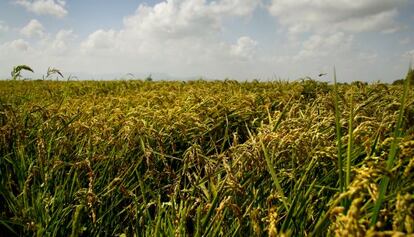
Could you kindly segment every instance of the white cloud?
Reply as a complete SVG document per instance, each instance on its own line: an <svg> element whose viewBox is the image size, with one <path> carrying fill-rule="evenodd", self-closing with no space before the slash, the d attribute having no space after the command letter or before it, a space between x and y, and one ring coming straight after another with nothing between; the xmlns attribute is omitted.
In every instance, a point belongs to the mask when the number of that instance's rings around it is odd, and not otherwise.
<svg viewBox="0 0 414 237"><path fill-rule="evenodd" d="M140 5L134 15L124 18L124 26L120 31L111 30L98 30L90 34L81 44L81 49L85 57L92 55L101 55L102 61L96 64L109 65L112 69L129 71L138 69L136 65L145 70L160 71L181 74L185 71L189 74L203 74L210 70L225 72L231 70L227 64L244 62L253 55L257 42L248 37L241 37L234 45L221 39L221 34L223 30L223 19L231 17L248 17L260 3L260 0L227 0L208 2L204 0L167 0L152 6ZM111 62L107 61L105 55L112 57ZM102 65L99 69L105 69Z"/></svg>
<svg viewBox="0 0 414 237"><path fill-rule="evenodd" d="M20 30L20 33L25 36L30 38L35 36L40 38L44 36L44 28L42 24L37 20L36 19L32 19L29 23Z"/></svg>
<svg viewBox="0 0 414 237"><path fill-rule="evenodd" d="M248 59L252 57L252 56L255 52L257 44L257 42L249 37L245 36L243 36L238 39L236 44L232 45L231 46L231 51L232 55L234 55L243 59Z"/></svg>
<svg viewBox="0 0 414 237"><path fill-rule="evenodd" d="M123 26L120 30L110 29L99 29L89 35L78 43L66 38L74 38L73 32L63 31L53 36L43 31L43 37L27 48L31 51L24 60L33 60L34 67L47 67L52 62L57 66L68 71L77 71L106 73L123 72L134 72L151 73L164 72L174 75L186 76L202 75L210 77L223 77L223 75L235 76L239 75L241 79L251 75L252 58L256 56L256 41L248 36L242 36L234 42L223 40L222 35L225 30L224 21L230 18L239 19L245 17L249 18L253 12L260 4L260 0L219 0L215 1L199 0L166 0L152 6L141 4L133 14L124 18ZM14 54L10 49L3 55L17 61L23 54ZM37 35L34 33L28 33L25 35Z"/></svg>
<svg viewBox="0 0 414 237"><path fill-rule="evenodd" d="M21 52L25 52L29 50L29 43L26 41L22 39L19 39L8 42L4 43L5 44L0 45L0 51L4 51Z"/></svg>
<svg viewBox="0 0 414 237"><path fill-rule="evenodd" d="M61 18L65 17L68 13L68 12L65 8L66 2L63 0L15 0L15 3L24 7L27 11L32 12L39 15L51 15L56 17Z"/></svg>
<svg viewBox="0 0 414 237"><path fill-rule="evenodd" d="M135 14L124 19L125 28L133 30L142 34L158 37L169 38L182 38L190 36L204 37L218 32L221 28L221 20L226 17L235 16L246 16L252 13L259 4L261 0L227 0L215 1L208 3L204 0L168 0L157 4L153 7L144 5L139 6Z"/></svg>
<svg viewBox="0 0 414 237"><path fill-rule="evenodd" d="M350 49L353 41L353 35L347 35L342 32L338 32L331 35L323 34L322 35L316 34L312 35L311 37L303 42L301 51L295 56L294 55L294 60L303 60L308 58L323 57L328 56L335 53L336 54L341 53Z"/></svg>
<svg viewBox="0 0 414 237"><path fill-rule="evenodd" d="M51 44L52 49L58 51L63 52L67 50L68 48L68 41L74 40L76 37L73 32L73 30L60 30L56 35L56 36L52 43Z"/></svg>
<svg viewBox="0 0 414 237"><path fill-rule="evenodd" d="M383 33L392 33L396 32L400 28L394 19L398 16L398 12L395 8L387 11L379 12L376 14L369 15L356 18L351 18L337 24L337 27L344 30L354 32L375 31L379 31Z"/></svg>
<svg viewBox="0 0 414 237"><path fill-rule="evenodd" d="M28 42L25 41L21 39L17 39L19 40L15 40L10 43L10 46L15 49L22 51L27 51L29 49L29 45Z"/></svg>
<svg viewBox="0 0 414 237"><path fill-rule="evenodd" d="M22 64L26 64L30 66L35 70L36 74L30 74L30 77L35 78L40 78L50 65L51 66L56 67L65 71L69 69L75 70L83 65L80 57L79 56L78 45L74 43L75 36L71 30L61 30L54 35L47 34L41 39L35 40L31 40L30 43L23 39L19 39L0 44L0 64L3 65L0 72L1 77L5 78L10 75L10 70L15 65Z"/></svg>
<svg viewBox="0 0 414 237"><path fill-rule="evenodd" d="M89 52L95 50L101 50L110 49L115 47L116 39L116 35L117 33L113 30L106 31L102 30L98 30L89 35L87 39L81 44L81 48Z"/></svg>
<svg viewBox="0 0 414 237"><path fill-rule="evenodd" d="M73 44L77 36L73 33L73 30L62 29L57 32L54 36L49 35L46 37L44 37L40 43L40 48L42 48L45 53L55 56L65 57L71 50L74 51L76 50L72 47L78 47Z"/></svg>
<svg viewBox="0 0 414 237"><path fill-rule="evenodd" d="M282 29L287 30L288 34L289 43L291 47L301 47L292 60L301 60L310 59L317 61L333 59L338 60L342 56L351 56L350 51L359 46L354 46L354 35L363 32L370 32L393 33L401 29L402 25L397 20L398 14L398 9L406 4L408 0L397 0L393 1L385 0L339 0L335 1L327 0L272 0L268 6L268 11L276 18ZM375 53L370 53L362 54L354 53L353 59L369 62L377 60ZM303 39L309 33L310 37Z"/></svg>
<svg viewBox="0 0 414 237"><path fill-rule="evenodd" d="M135 14L124 19L125 28L130 31L139 32L147 37L164 38L181 38L194 35L207 35L216 31L219 27L219 19L211 15L205 5L204 1L196 0L190 1L173 1L169 0L169 1L159 3L152 7L144 5L139 6Z"/></svg>
<svg viewBox="0 0 414 237"><path fill-rule="evenodd" d="M270 13L277 18L280 24L288 29L289 33L314 32L326 32L343 31L352 32L375 31L380 31L385 33L389 33L398 30L399 26L395 19L398 14L397 9L407 2L406 0L396 0L392 1L386 0L361 0L357 1L351 0L339 0L335 1L325 0L273 0L268 8Z"/></svg>
<svg viewBox="0 0 414 237"><path fill-rule="evenodd" d="M242 16L250 15L257 6L261 5L261 0L222 0L220 1L213 1L210 5L212 11L218 14L228 14Z"/></svg>

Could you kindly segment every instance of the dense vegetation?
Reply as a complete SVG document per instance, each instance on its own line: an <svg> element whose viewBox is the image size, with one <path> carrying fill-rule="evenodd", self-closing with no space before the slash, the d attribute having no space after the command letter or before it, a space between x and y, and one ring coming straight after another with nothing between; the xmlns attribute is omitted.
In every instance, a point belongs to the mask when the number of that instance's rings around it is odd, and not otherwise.
<svg viewBox="0 0 414 237"><path fill-rule="evenodd" d="M335 86L308 80L297 82L240 82L226 80L221 82L192 81L188 82L113 81L105 82L0 81L0 231L9 235L44 236L275 236L337 235L342 236L385 236L414 234L414 91L410 86L357 83Z"/></svg>

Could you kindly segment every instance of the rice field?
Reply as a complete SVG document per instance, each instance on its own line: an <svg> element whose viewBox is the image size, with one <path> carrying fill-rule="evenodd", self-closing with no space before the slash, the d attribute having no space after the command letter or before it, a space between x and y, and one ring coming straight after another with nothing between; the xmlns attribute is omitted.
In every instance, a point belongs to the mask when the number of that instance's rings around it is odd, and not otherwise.
<svg viewBox="0 0 414 237"><path fill-rule="evenodd" d="M169 82L136 80L122 81L16 81L0 81L0 235L6 236L402 236L414 233L414 91L412 86L375 83L328 84L311 80L266 82L208 81ZM412 71L407 74L407 83L413 76Z"/></svg>

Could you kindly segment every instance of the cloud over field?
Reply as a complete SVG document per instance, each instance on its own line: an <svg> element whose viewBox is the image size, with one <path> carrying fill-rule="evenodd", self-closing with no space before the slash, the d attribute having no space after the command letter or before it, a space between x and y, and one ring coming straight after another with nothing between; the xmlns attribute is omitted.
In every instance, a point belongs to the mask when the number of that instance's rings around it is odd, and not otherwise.
<svg viewBox="0 0 414 237"><path fill-rule="evenodd" d="M38 20L34 19L32 19L29 23L20 30L20 33L25 36L29 38L34 36L41 37L44 35L44 30L45 30L43 26Z"/></svg>
<svg viewBox="0 0 414 237"><path fill-rule="evenodd" d="M208 3L202 0L187 0L175 1L169 0L152 6L140 5L133 15L125 17L123 21L123 28L117 31L112 29L108 30L100 29L90 34L81 44L82 51L87 54L102 55L112 55L116 54L134 58L139 66L155 70L155 64L158 70L172 71L178 73L186 68L195 69L190 73L201 74L205 70L224 67L220 64L236 63L247 60L253 55L258 42L248 36L241 36L234 42L228 43L220 39L220 35L223 30L223 22L224 18L249 16L259 4L260 0L250 0L246 1L236 0L226 0ZM211 69L196 69L202 65L206 68L211 67Z"/></svg>
<svg viewBox="0 0 414 237"><path fill-rule="evenodd" d="M24 52L28 51L29 47L29 43L26 41L22 39L17 39L0 45L0 51L3 51L3 53L18 52Z"/></svg>
<svg viewBox="0 0 414 237"><path fill-rule="evenodd" d="M64 0L15 0L16 4L24 7L27 11L32 12L39 15L51 15L56 17L61 18L65 17L68 13L68 12L65 7L66 3Z"/></svg>
<svg viewBox="0 0 414 237"><path fill-rule="evenodd" d="M340 0L336 1L322 0L298 0L294 1L288 0L273 0L268 8L270 13L277 18L281 25L287 28L290 33L315 32L325 32L342 31L357 32L370 31L393 32L399 29L399 25L396 20L398 13L397 9L405 4L408 0L396 0L392 1L386 0L361 0L357 1L349 0Z"/></svg>
<svg viewBox="0 0 414 237"><path fill-rule="evenodd" d="M353 35L347 35L342 32L338 32L328 35L323 35L315 34L313 35L302 43L302 48L294 58L296 60L308 59L315 57L322 57L327 56L334 51L337 54L344 51L350 50L353 42Z"/></svg>

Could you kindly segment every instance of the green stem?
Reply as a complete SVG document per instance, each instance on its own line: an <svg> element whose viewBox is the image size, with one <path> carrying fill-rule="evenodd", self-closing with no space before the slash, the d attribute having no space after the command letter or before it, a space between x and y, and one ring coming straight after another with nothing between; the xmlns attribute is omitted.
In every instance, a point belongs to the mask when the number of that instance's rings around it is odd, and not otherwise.
<svg viewBox="0 0 414 237"><path fill-rule="evenodd" d="M348 133L348 137L347 156L346 177L345 184L345 188L348 188L350 183L351 167L351 157L353 138L353 95L351 95L350 106L350 111L349 120L348 125L349 123Z"/></svg>
<svg viewBox="0 0 414 237"><path fill-rule="evenodd" d="M339 105L339 101L338 88L336 76L336 70L334 66L334 82L335 102L335 115L336 129L337 149L338 162L339 176L339 186L340 192L344 192L344 183L343 166L342 153L341 132L340 118Z"/></svg>

